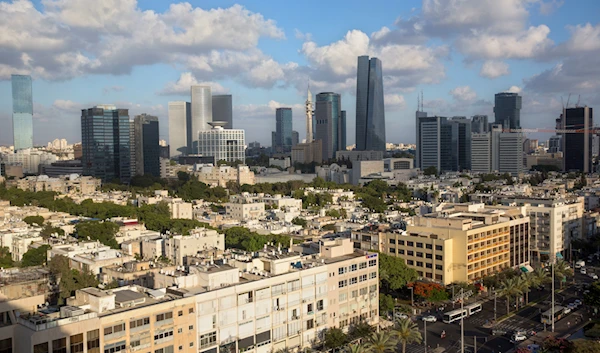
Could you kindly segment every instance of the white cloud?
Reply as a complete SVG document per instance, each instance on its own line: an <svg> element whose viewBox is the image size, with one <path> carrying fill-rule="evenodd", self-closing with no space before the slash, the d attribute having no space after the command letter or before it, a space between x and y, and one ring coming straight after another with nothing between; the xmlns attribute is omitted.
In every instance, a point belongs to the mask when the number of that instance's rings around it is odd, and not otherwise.
<svg viewBox="0 0 600 353"><path fill-rule="evenodd" d="M384 98L385 108L386 110L393 111L399 110L404 108L406 105L405 99L403 95L395 94L385 94Z"/></svg>
<svg viewBox="0 0 600 353"><path fill-rule="evenodd" d="M492 60L488 60L483 63L480 72L481 76L493 79L499 77L507 75L510 73L508 64L504 63L506 62Z"/></svg>
<svg viewBox="0 0 600 353"><path fill-rule="evenodd" d="M473 101L477 98L477 94L468 86L460 86L451 90L450 93L456 100L464 102L468 102Z"/></svg>
<svg viewBox="0 0 600 353"><path fill-rule="evenodd" d="M55 100L52 105L52 107L59 109L63 111L69 111L73 112L74 111L76 112L82 109L84 109L84 105L80 104L82 103L77 103L70 100L62 100L58 99L60 100Z"/></svg>
<svg viewBox="0 0 600 353"><path fill-rule="evenodd" d="M369 45L369 38L366 34L359 30L353 30L347 32L344 38L331 44L319 47L315 42L309 41L303 44L301 51L307 58L311 64L319 68L325 67L337 76L347 76L353 73L356 74L357 57L361 55L367 54Z"/></svg>
<svg viewBox="0 0 600 353"><path fill-rule="evenodd" d="M161 95L190 95L190 87L193 85L206 85L211 86L211 90L213 94L219 94L228 93L228 90L216 82L202 82L197 80L192 73L188 72L184 72L176 82L168 82L165 86L159 93Z"/></svg>
<svg viewBox="0 0 600 353"><path fill-rule="evenodd" d="M594 26L589 23L584 24L586 25L569 26L568 28L571 33L571 37L566 44L568 50L577 51L591 51L600 50L600 24Z"/></svg>

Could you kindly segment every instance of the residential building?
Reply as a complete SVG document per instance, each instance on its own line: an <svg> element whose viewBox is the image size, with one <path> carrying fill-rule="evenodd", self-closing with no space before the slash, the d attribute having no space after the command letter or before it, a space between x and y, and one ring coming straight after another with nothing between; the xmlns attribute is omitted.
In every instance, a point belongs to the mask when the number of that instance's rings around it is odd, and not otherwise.
<svg viewBox="0 0 600 353"><path fill-rule="evenodd" d="M562 170L563 164L563 157L562 152L548 153L550 152L541 152L525 156L526 162L526 166L527 170L531 170L532 167L537 166L553 166L559 169L557 170Z"/></svg>
<svg viewBox="0 0 600 353"><path fill-rule="evenodd" d="M127 109L119 109L111 105L99 105L89 109L83 109L81 119L82 143L82 162L84 175L96 177L104 181L111 181L118 178L121 182L128 183L131 177L131 149L129 116Z"/></svg>
<svg viewBox="0 0 600 353"><path fill-rule="evenodd" d="M384 94L383 85L382 62L377 58L370 58L367 56L359 56L357 70L356 109L356 150L366 150L385 151L386 136L385 127Z"/></svg>
<svg viewBox="0 0 600 353"><path fill-rule="evenodd" d="M564 164L563 171L579 171L585 173L592 173L592 142L593 112L592 108L586 106L584 107L566 108L563 110L562 123L562 130L577 130L562 134L562 150L564 155L563 162Z"/></svg>
<svg viewBox="0 0 600 353"><path fill-rule="evenodd" d="M212 95L212 121L223 121L227 123L223 128L229 129L233 129L232 99L232 95L228 94L223 95Z"/></svg>
<svg viewBox="0 0 600 353"><path fill-rule="evenodd" d="M315 140L322 140L322 157L324 161L335 158L335 151L345 150L345 146L342 146L342 140L341 136L342 132L341 119L341 95L331 92L323 92L316 95L315 119L316 123Z"/></svg>
<svg viewBox="0 0 600 353"><path fill-rule="evenodd" d="M495 94L495 103L494 107L495 123L501 125L503 129L521 129L520 120L520 111L522 107L522 98L518 93L503 92Z"/></svg>
<svg viewBox="0 0 600 353"><path fill-rule="evenodd" d="M291 159L292 166L297 163L308 164L313 163L321 163L323 160L323 154L322 140L312 140L310 143L300 143L292 148Z"/></svg>
<svg viewBox="0 0 600 353"><path fill-rule="evenodd" d="M170 157L188 154L188 146L192 145L191 111L191 103L183 101L168 102L169 137Z"/></svg>
<svg viewBox="0 0 600 353"><path fill-rule="evenodd" d="M189 154L198 151L197 140L198 134L205 131L209 131L212 127L208 124L213 121L212 114L212 95L210 86L198 85L193 85L191 88L191 122L189 125L193 138L192 145L188 145Z"/></svg>
<svg viewBox="0 0 600 353"><path fill-rule="evenodd" d="M159 124L158 117L144 114L135 117L135 122L134 122L136 173L138 175L151 175L155 177L160 177L160 156L159 133Z"/></svg>
<svg viewBox="0 0 600 353"><path fill-rule="evenodd" d="M11 77L12 88L13 122L13 142L15 151L33 148L33 111L32 88L32 80L30 75L13 75Z"/></svg>
<svg viewBox="0 0 600 353"><path fill-rule="evenodd" d="M261 202L248 202L244 200L237 200L233 199L232 202L225 203L226 215L231 218L240 221L244 221L257 220L263 218L265 215L265 203Z"/></svg>
<svg viewBox="0 0 600 353"><path fill-rule="evenodd" d="M13 261L21 261L25 253L29 250L33 243L42 242L43 238L39 234L38 232L32 232L30 233L18 234L12 237L12 243L10 249Z"/></svg>
<svg viewBox="0 0 600 353"><path fill-rule="evenodd" d="M223 122L209 122L213 129L200 131L198 137L198 154L205 156L213 156L216 161L237 162L241 160L242 164L245 160L245 131L241 129L223 129Z"/></svg>
<svg viewBox="0 0 600 353"><path fill-rule="evenodd" d="M31 149L19 149L15 153L7 154L4 158L7 165L21 165L25 174L39 174L41 168L47 165L51 165L53 163L58 161L58 158L55 154L39 150Z"/></svg>
<svg viewBox="0 0 600 353"><path fill-rule="evenodd" d="M276 108L276 131L273 132L274 141L272 146L275 152L281 153L290 152L293 145L293 142L292 108Z"/></svg>
<svg viewBox="0 0 600 353"><path fill-rule="evenodd" d="M170 197L167 190L154 190L154 196L138 196L137 201L138 205L152 204L156 204L160 202L166 202L171 212L170 218L175 219L193 219L192 204L188 202L183 201L183 199L174 197Z"/></svg>
<svg viewBox="0 0 600 353"><path fill-rule="evenodd" d="M211 250L219 250L223 251L225 248L224 234L213 230L201 228L197 228L190 231L190 235L175 235L166 239L164 244L166 257L171 260L172 263L178 266L184 265L184 258L196 256L200 253Z"/></svg>
<svg viewBox="0 0 600 353"><path fill-rule="evenodd" d="M74 174L53 178L44 175L27 177L21 179L9 180L6 186L18 188L22 190L38 192L43 191L53 191L61 194L68 195L79 194L88 195L98 191L101 185L101 180L94 178Z"/></svg>
<svg viewBox="0 0 600 353"><path fill-rule="evenodd" d="M200 181L211 186L217 186L226 187L227 182L231 181L241 185L247 184L250 185L254 185L255 181L255 174L250 170L248 166L240 165L236 167L226 166L222 166L216 167L212 165L201 165L194 174L198 179Z"/></svg>

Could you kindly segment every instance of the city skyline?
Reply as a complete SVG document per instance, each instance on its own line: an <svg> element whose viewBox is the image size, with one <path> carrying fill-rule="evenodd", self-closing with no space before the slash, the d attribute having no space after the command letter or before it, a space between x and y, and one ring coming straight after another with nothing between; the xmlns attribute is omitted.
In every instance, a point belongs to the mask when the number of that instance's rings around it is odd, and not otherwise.
<svg viewBox="0 0 600 353"><path fill-rule="evenodd" d="M518 91L523 97L522 128L552 127L562 108L560 96L581 95L581 105L598 106L600 98L596 93L599 65L594 64L600 50L600 27L593 15L600 5L592 1L579 2L588 12L553 1L507 1L500 5L483 1L450 1L446 3L425 0L373 6L366 16L357 3L327 3L326 7L336 8L344 21L319 21L325 14L319 14L311 21L293 16L299 5L266 4L243 2L239 5L225 5L208 2L203 9L178 5L132 2L114 4L125 31L117 30L116 18L104 17L93 23L80 22L98 4L73 8L66 3L52 7L26 1L4 2L3 32L16 38L26 35L41 42L36 46L0 44L6 55L0 62L0 96L10 97L10 74L29 74L33 75L35 145L61 137L76 141L79 129L79 110L96 104L111 103L131 110L132 115L146 113L158 116L162 126L167 126L167 102L186 99L193 84L210 84L215 94L229 93L236 96L233 112L235 127L246 129L248 141L270 142L269 130L261 127L268 122L277 107L288 106L296 110L294 125L304 126L302 114L307 81L311 80L312 92L336 91L346 97L343 107L348 117L348 145L355 142L356 57L363 55L379 57L384 65L386 129L399 132L387 138L388 142L414 142L414 112L418 93L425 92L424 110L445 116L482 114L493 116L493 94L504 91ZM146 14L155 14L156 26L178 30L155 33L157 43L114 46L109 50L109 43L150 43L144 26L135 26L135 20ZM0 124L10 127L12 123L10 98L0 101ZM72 46L82 42L82 33L103 32L84 47ZM20 26L23 18L40 18L37 30ZM11 129L1 129L0 145L12 144ZM208 34L201 33L213 20L219 24ZM171 21L177 9L182 24ZM195 29L184 23L208 23ZM161 129L161 139L168 139L168 129ZM163 50L168 42L177 44L170 50ZM503 51L486 43L501 43ZM133 60L129 51L135 47L137 55ZM305 136L305 129L299 129L301 141ZM491 6L497 9L491 13L487 10Z"/></svg>

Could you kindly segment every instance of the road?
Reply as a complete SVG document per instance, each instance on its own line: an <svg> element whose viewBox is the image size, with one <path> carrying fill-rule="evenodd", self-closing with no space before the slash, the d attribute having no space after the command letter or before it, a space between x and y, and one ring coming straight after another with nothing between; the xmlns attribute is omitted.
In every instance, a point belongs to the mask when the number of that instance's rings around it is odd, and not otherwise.
<svg viewBox="0 0 600 353"><path fill-rule="evenodd" d="M522 309L515 315L497 324L496 328L507 332L506 336L491 336L491 329L483 327L486 323L490 323L494 318L494 302L493 298L482 303L482 311L464 320L465 353L472 352L476 344L478 353L505 353L516 346L510 342L510 335L515 331L532 331L540 332L544 331L544 326L541 322L541 313L551 308L551 285L547 284L544 290L534 290L529 293L529 301L541 300L536 305ZM434 323L427 323L427 338L428 352L437 347L444 347L448 353L461 353L460 342L460 321L448 324L441 322L443 313L434 311L422 315L435 315L439 320ZM555 333L561 336L573 330L580 315L585 312L585 305L576 310L555 323ZM582 295L570 280L565 286L565 291L555 295L555 305L561 305L565 306L576 299L581 299ZM497 298L496 303L496 314L498 318L506 314L507 306L504 298ZM425 344L407 345L407 353L425 353ZM591 278L577 272L575 276L575 282L579 284L592 282ZM421 320L416 320L422 333L425 325ZM514 304L514 297L511 302L511 312L515 311ZM442 331L446 331L446 338L441 338ZM447 306L445 311L449 311L453 308ZM555 289L559 289L558 282ZM552 330L548 326L547 331ZM600 270L595 272L600 274Z"/></svg>

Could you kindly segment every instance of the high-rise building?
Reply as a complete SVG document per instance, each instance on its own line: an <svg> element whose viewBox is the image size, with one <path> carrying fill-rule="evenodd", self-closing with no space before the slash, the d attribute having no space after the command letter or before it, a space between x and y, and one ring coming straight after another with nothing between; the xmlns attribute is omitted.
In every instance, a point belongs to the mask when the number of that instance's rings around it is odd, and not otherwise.
<svg viewBox="0 0 600 353"><path fill-rule="evenodd" d="M586 173L592 172L592 134L591 130L593 126L593 109L586 106L584 107L567 108L563 110L562 127L563 130L580 130L576 132L563 133L562 140L562 146L564 166L564 171L580 171Z"/></svg>
<svg viewBox="0 0 600 353"><path fill-rule="evenodd" d="M335 158L335 152L346 149L342 147L342 124L341 97L339 94L331 92L318 93L316 97L315 118L316 122L315 139L322 140L322 156L323 160Z"/></svg>
<svg viewBox="0 0 600 353"><path fill-rule="evenodd" d="M213 110L212 105L212 95L210 86L199 85L191 86L191 122L189 126L191 129L190 133L194 138L188 146L190 153L196 153L197 149L197 141L196 139L200 131L206 131L211 129L209 123L213 121L212 114Z"/></svg>
<svg viewBox="0 0 600 353"><path fill-rule="evenodd" d="M548 143L548 153L553 153L562 152L562 135L556 135L551 137L550 136Z"/></svg>
<svg viewBox="0 0 600 353"><path fill-rule="evenodd" d="M495 94L495 104L494 108L495 118L495 123L502 125L503 129L521 129L520 120L520 111L522 107L522 97L516 93L502 92Z"/></svg>
<svg viewBox="0 0 600 353"><path fill-rule="evenodd" d="M174 157L190 153L192 151L188 151L188 146L192 145L191 111L191 105L189 102L181 101L168 102L169 137L170 153L170 157Z"/></svg>
<svg viewBox="0 0 600 353"><path fill-rule="evenodd" d="M457 125L458 151L457 159L458 163L458 171L467 170L471 170L471 145L472 125L472 121L464 117L453 117L449 122Z"/></svg>
<svg viewBox="0 0 600 353"><path fill-rule="evenodd" d="M136 170L137 169L136 162L136 147L135 124L135 120L130 120L129 122L130 148L130 168L131 176L137 175Z"/></svg>
<svg viewBox="0 0 600 353"><path fill-rule="evenodd" d="M508 173L512 175L517 175L523 172L523 144L524 136L522 133L508 132L503 132L502 126L498 124L492 124L489 132L485 133L477 133L472 135L471 150L471 157L472 171L475 173L486 173L495 172Z"/></svg>
<svg viewBox="0 0 600 353"><path fill-rule="evenodd" d="M293 144L292 108L276 108L276 131L272 135L273 144L272 146L275 152L282 153L290 152Z"/></svg>
<svg viewBox="0 0 600 353"><path fill-rule="evenodd" d="M386 144L384 98L382 68L382 64L379 59L366 56L358 56L357 79L356 102L356 150L371 150L386 151Z"/></svg>
<svg viewBox="0 0 600 353"><path fill-rule="evenodd" d="M491 135L488 131L487 133L472 133L471 144L472 149L471 154L471 171L474 173L490 173L492 169Z"/></svg>
<svg viewBox="0 0 600 353"><path fill-rule="evenodd" d="M313 118L314 108L312 102L312 94L309 87L307 90L307 99L305 102L306 125L306 143L311 143L314 138L314 127Z"/></svg>
<svg viewBox="0 0 600 353"><path fill-rule="evenodd" d="M498 134L498 150L493 152L497 153L498 165L498 172L503 173L507 173L516 176L524 172L523 159L524 154L523 149L524 134L519 132L503 132Z"/></svg>
<svg viewBox="0 0 600 353"><path fill-rule="evenodd" d="M135 171L137 175L151 175L156 177L160 177L160 154L159 133L159 119L155 116L143 114L135 117L134 123L135 141L135 161L136 169Z"/></svg>
<svg viewBox="0 0 600 353"><path fill-rule="evenodd" d="M299 135L298 131L292 131L292 147L297 145L299 142Z"/></svg>
<svg viewBox="0 0 600 353"><path fill-rule="evenodd" d="M128 183L131 177L131 150L129 114L127 109L119 109L111 105L98 105L92 108L82 110L81 122L82 140L82 162L84 175L92 176L108 182L118 178L121 182Z"/></svg>
<svg viewBox="0 0 600 353"><path fill-rule="evenodd" d="M30 75L11 75L13 106L13 141L15 151L22 149L33 148L33 112L32 89L32 80Z"/></svg>
<svg viewBox="0 0 600 353"><path fill-rule="evenodd" d="M216 162L223 160L227 162L234 162L238 161L245 162L245 131L241 129L223 129L223 122L214 122L209 123L212 129L204 131L200 131L198 137L198 155L214 157Z"/></svg>
<svg viewBox="0 0 600 353"><path fill-rule="evenodd" d="M416 158L418 166L421 170L423 170L429 167L434 167L439 171L441 167L440 154L440 141L441 125L445 122L446 118L436 116L428 117L426 112L417 111L416 118L416 127L417 131L416 136L417 143L416 150Z"/></svg>
<svg viewBox="0 0 600 353"><path fill-rule="evenodd" d="M419 167L423 170L429 167L435 167L438 172L447 171L471 170L471 120L461 117L455 117L449 120L445 117L441 117L437 116L427 117L425 112L417 112L417 149L416 151Z"/></svg>
<svg viewBox="0 0 600 353"><path fill-rule="evenodd" d="M421 155L420 151L422 150L421 133L421 118L427 118L427 113L421 110L420 105L415 113L416 139L416 148L415 163L415 167L423 169L421 166ZM433 121L428 121L431 122Z"/></svg>
<svg viewBox="0 0 600 353"><path fill-rule="evenodd" d="M340 149L338 150L342 151L346 150L347 144L347 140L346 119L346 111L342 109L341 114L341 123L340 144Z"/></svg>
<svg viewBox="0 0 600 353"><path fill-rule="evenodd" d="M226 129L233 129L232 104L232 95L212 95L212 121L224 121L228 123L223 127Z"/></svg>
<svg viewBox="0 0 600 353"><path fill-rule="evenodd" d="M488 115L474 115L472 118L472 125L471 129L473 133L484 133L489 131Z"/></svg>

